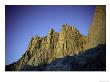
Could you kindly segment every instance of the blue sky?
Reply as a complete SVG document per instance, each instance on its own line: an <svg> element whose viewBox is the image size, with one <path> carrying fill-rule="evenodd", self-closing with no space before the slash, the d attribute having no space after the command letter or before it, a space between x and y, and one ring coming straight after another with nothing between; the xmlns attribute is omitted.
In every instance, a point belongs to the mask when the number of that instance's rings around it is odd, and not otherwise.
<svg viewBox="0 0 110 82"><path fill-rule="evenodd" d="M74 5L64 6L65 5L60 6L56 5L52 6L51 5L43 6L42 5L32 6L27 5L23 6L22 5L20 6L15 5L13 6L9 5L11 6L5 6L5 38L6 48L5 63L6 65L14 62L18 60L25 52L32 37L36 35L42 36L46 36L48 33L49 29L54 28L55 31L58 32L60 31L62 25L66 23L70 25L70 26L74 26L79 30L81 34L86 35L88 34L88 31L93 18L93 16L95 9L96 6L92 5L85 5L87 6L81 5L83 6L78 5Z"/></svg>

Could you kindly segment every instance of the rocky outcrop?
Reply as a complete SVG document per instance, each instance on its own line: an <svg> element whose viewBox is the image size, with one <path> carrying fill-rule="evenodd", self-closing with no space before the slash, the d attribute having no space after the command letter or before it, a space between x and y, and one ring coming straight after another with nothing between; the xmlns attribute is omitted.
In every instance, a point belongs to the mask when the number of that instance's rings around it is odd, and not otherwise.
<svg viewBox="0 0 110 82"><path fill-rule="evenodd" d="M79 54L77 53L82 53L84 50L85 39L83 38L87 38L86 37L80 34L78 30L74 27L72 27L66 24L65 23L62 27L61 31L58 33L56 32L52 29L50 29L49 33L48 31L48 36L42 37L37 36L33 37L32 38L27 49L27 50L20 60L17 61L15 65L15 69L18 70L22 69L24 67L22 66L28 65L37 66L41 64L50 63L57 58L61 58L68 55L70 56Z"/></svg>
<svg viewBox="0 0 110 82"><path fill-rule="evenodd" d="M35 66L46 63L50 63L57 58L59 58L69 55L73 55L83 52L84 49L83 48L84 38L83 40L84 36L80 34L78 30L74 27L69 26L69 25L66 24L62 26L61 32L58 33L56 32L52 29L50 29L49 33L48 31L48 36L44 37L41 37L43 38L37 36L33 37L29 45L29 47L27 51L31 53L29 54L32 54L32 57L27 64L27 65L31 65Z"/></svg>
<svg viewBox="0 0 110 82"><path fill-rule="evenodd" d="M90 28L88 36L85 36L81 34L80 33L76 28L67 24L65 24L61 27L61 31L59 33L54 31L54 29L50 29L47 36L43 37L36 36L32 37L32 38L26 51L22 57L16 62L10 65L6 66L6 70L19 70L23 69L24 71L24 67L27 68L27 66L31 66L33 70L33 67L39 66L43 64L43 68L45 64L50 64L55 60L59 58L62 58L68 56L76 56L80 58L79 54L80 55L83 55L85 50L91 48L98 46L100 44L105 44L106 42L106 28L105 11L105 6L97 6L96 9L94 16L94 18ZM88 53L88 54L92 52L91 49ZM78 60L80 63L83 63L83 61L81 62ZM94 54L96 53L95 51ZM104 54L106 54L105 52ZM79 64L78 65L79 67Z"/></svg>
<svg viewBox="0 0 110 82"><path fill-rule="evenodd" d="M96 46L100 44L105 44L106 42L106 6L100 5L98 6L96 6L96 8L93 20L92 24L91 24L88 36L88 48L91 48Z"/></svg>
<svg viewBox="0 0 110 82"><path fill-rule="evenodd" d="M106 51L106 45L97 45L99 46L89 49L88 49L76 56L65 56L61 58L58 58L53 61L49 64L42 64L38 66L35 66L27 65L22 68L21 71L105 71L106 69L106 55L105 57Z"/></svg>
<svg viewBox="0 0 110 82"><path fill-rule="evenodd" d="M64 24L66 25L63 25L60 34L59 32L59 37L56 48L56 57L59 58L63 57L67 55L71 55L76 54L76 56L79 52L80 53L84 51L83 44L84 46L84 39L83 38L84 36L80 34L78 30L74 27L68 26L70 25Z"/></svg>

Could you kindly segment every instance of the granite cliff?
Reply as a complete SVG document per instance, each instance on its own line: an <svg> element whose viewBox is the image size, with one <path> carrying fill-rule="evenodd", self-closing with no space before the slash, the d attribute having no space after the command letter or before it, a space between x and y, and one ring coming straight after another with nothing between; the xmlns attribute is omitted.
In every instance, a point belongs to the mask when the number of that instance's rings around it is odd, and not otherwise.
<svg viewBox="0 0 110 82"><path fill-rule="evenodd" d="M105 44L106 42L106 8L105 7L107 6L98 5L100 6L96 6L95 14L94 15L93 22L92 22L89 30L88 39L88 48L91 48L97 46L99 44Z"/></svg>
<svg viewBox="0 0 110 82"><path fill-rule="evenodd" d="M59 58L62 58L68 56L75 56L79 57L85 50L96 47L101 44L106 44L106 21L105 17L106 15L105 6L97 6L94 15L93 22L91 24L90 29L88 35L89 36L85 36L81 34L80 33L76 28L67 24L62 25L61 30L59 33L54 31L54 29L50 29L47 36L43 37L36 36L32 37L32 38L26 51L20 59L16 62L10 65L8 65L6 66L6 70L24 70L26 66L31 66L35 67L43 64L50 64L54 61ZM103 54L106 55L106 53Z"/></svg>

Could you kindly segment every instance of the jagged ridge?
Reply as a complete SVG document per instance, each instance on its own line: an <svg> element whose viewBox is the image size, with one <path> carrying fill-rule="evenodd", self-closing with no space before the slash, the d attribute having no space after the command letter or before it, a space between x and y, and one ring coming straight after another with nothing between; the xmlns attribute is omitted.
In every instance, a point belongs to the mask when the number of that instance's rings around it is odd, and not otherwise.
<svg viewBox="0 0 110 82"><path fill-rule="evenodd" d="M32 38L31 42L29 44L29 48L28 46L27 50L20 60L15 64L14 65L16 70L20 70L25 65L30 65L35 66L46 63L50 63L51 62L57 58L61 58L68 55L78 55L76 54L80 53L84 51L84 46L85 42L84 37L86 36L81 35L78 30L74 27L69 26L69 25L66 24L62 26L61 32L58 33L56 32L52 29L51 28L48 34L48 36L42 37L37 36L33 37Z"/></svg>
<svg viewBox="0 0 110 82"><path fill-rule="evenodd" d="M105 6L97 6L96 9L94 17L93 22L91 25L88 36L84 36L81 34L79 32L75 27L70 26L66 24L63 25L60 32L58 33L51 29L50 30L48 34L48 36L42 37L37 36L33 37L32 38L31 42L29 44L29 48L28 46L27 50L21 58L16 62L6 67L9 68L11 70L20 70L25 66L27 65L36 66L43 64L48 64L50 63L57 58L61 58L67 56L69 56L78 55L86 50L86 49L95 47L96 46L100 44L104 44L106 43L106 39L105 34L106 34L105 29L106 26L105 25L106 20L105 19ZM102 38L100 37L103 36Z"/></svg>

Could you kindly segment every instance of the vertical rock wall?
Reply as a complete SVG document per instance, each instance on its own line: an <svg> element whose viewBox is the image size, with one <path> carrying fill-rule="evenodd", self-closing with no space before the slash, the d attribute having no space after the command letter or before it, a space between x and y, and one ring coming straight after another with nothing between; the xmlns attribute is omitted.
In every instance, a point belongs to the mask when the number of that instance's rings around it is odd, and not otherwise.
<svg viewBox="0 0 110 82"><path fill-rule="evenodd" d="M91 48L96 46L100 44L105 44L106 42L106 7L103 5L98 5L100 6L96 6L96 10L95 11L93 21L90 28L88 36L88 48Z"/></svg>

